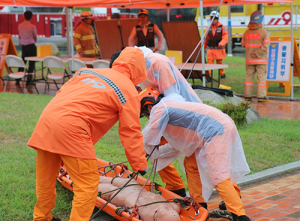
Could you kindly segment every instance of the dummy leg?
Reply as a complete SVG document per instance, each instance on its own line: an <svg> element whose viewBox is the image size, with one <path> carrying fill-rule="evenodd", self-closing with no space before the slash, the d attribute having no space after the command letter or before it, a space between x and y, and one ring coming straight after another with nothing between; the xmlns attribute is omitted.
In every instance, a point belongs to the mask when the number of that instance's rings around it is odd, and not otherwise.
<svg viewBox="0 0 300 221"><path fill-rule="evenodd" d="M73 189L74 195L72 203L72 208L70 217L70 221L89 220L91 216L95 206L97 196L99 180L99 175L98 170L97 163L96 159L92 160L76 158L63 155L61 155L63 161L66 167L67 171L71 178L73 183Z"/></svg>
<svg viewBox="0 0 300 221"><path fill-rule="evenodd" d="M236 190L236 189L232 183L229 178L225 180L216 185L215 188L218 192L224 202L225 202L228 212L233 213L238 216L246 215L240 196Z"/></svg>
<svg viewBox="0 0 300 221"><path fill-rule="evenodd" d="M37 149L36 166L36 190L37 202L34 208L34 212L33 216L35 221L52 221L53 216L51 211L55 205L56 199L56 192L55 185L57 176L59 172L61 161L62 161L60 155Z"/></svg>
<svg viewBox="0 0 300 221"><path fill-rule="evenodd" d="M244 84L244 96L246 99L246 101L248 97L249 99L247 100L251 100L252 98L253 89L254 85L254 75L256 70L255 65L246 65L246 76Z"/></svg>

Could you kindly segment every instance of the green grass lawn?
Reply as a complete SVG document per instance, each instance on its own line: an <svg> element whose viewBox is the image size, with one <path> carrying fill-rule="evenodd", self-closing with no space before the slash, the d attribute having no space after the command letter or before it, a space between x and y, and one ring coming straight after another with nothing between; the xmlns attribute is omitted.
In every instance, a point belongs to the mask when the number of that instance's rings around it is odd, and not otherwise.
<svg viewBox="0 0 300 221"><path fill-rule="evenodd" d="M47 95L36 95L12 93L0 93L0 111L1 115L0 122L0 151L1 155L0 162L0 172L1 176L0 189L0 220L31 220L34 205L36 201L35 190L35 161L36 151L26 145L33 131L41 113L52 97ZM254 123L246 127L238 127L247 160L252 172L257 172L269 168L295 161L300 160L300 138L299 133L300 121L271 119L264 118L263 121ZM95 146L97 157L107 161L118 162L126 160L125 154L118 135L118 125L115 125ZM57 202L55 207L53 213L64 220L68 220L73 194L59 184L57 184ZM180 169L178 162L173 163L177 168L187 188L186 178L184 174ZM147 121L145 117L140 121L143 127ZM155 181L163 185L158 175ZM150 168L153 166L149 163Z"/></svg>

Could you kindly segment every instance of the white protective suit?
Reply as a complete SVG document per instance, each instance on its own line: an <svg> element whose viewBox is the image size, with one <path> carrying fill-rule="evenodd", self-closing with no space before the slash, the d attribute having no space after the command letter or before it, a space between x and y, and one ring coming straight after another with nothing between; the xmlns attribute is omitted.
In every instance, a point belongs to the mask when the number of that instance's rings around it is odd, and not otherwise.
<svg viewBox="0 0 300 221"><path fill-rule="evenodd" d="M197 95L175 65L171 62L169 58L163 55L157 53L153 53L152 50L146 47L139 47L143 52L145 57L147 72L147 79L141 83L140 82L140 87L143 89L150 87L159 92L165 95L165 96L172 93L176 93L180 95L187 101L193 102L202 103L201 99Z"/></svg>
<svg viewBox="0 0 300 221"><path fill-rule="evenodd" d="M158 156L158 162L157 169L158 171L169 165L173 161L182 153L185 156L190 156L195 152L196 159L202 185L202 194L205 202L207 202L215 186L224 180L230 178L232 183L251 171L246 161L241 141L235 124L231 118L219 110L215 108L201 103L187 102L179 95L173 93L165 97L157 104L152 108L149 120L142 132L144 136L144 147L146 152L150 153L154 146L158 144L162 135L169 143L159 147L159 153L153 156L152 160Z"/></svg>

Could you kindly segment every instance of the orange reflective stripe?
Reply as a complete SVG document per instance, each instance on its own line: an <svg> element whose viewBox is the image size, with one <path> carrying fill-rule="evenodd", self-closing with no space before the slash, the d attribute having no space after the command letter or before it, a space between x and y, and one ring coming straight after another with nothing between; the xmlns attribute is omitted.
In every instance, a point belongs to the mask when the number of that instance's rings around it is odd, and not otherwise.
<svg viewBox="0 0 300 221"><path fill-rule="evenodd" d="M247 87L254 87L254 82L244 82L244 86Z"/></svg>
<svg viewBox="0 0 300 221"><path fill-rule="evenodd" d="M264 59L262 58L260 59L253 59L249 60L251 59L247 60L246 59L246 64L255 64L266 63L267 64L268 63L268 59Z"/></svg>
<svg viewBox="0 0 300 221"><path fill-rule="evenodd" d="M266 83L264 83L258 82L257 85L259 87L266 87Z"/></svg>
<svg viewBox="0 0 300 221"><path fill-rule="evenodd" d="M270 42L270 38L268 38L263 41L263 45L264 45Z"/></svg>

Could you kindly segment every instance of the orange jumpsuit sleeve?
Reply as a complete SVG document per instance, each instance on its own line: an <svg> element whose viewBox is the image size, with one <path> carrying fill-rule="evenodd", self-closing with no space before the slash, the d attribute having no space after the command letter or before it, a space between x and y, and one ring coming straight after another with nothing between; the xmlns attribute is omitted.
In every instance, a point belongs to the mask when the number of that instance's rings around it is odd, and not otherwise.
<svg viewBox="0 0 300 221"><path fill-rule="evenodd" d="M242 37L241 43L242 47L245 47L245 32Z"/></svg>
<svg viewBox="0 0 300 221"><path fill-rule="evenodd" d="M119 114L119 133L121 141L124 147L126 156L131 166L134 171L144 171L147 167L147 162L145 156L144 148L143 143L143 136L141 132L141 128L139 119L140 115L140 102L138 96L138 92L136 96L128 100L125 104L120 107Z"/></svg>
<svg viewBox="0 0 300 221"><path fill-rule="evenodd" d="M226 27L226 26L223 25L222 28L222 39L220 43L218 44L222 47L224 47L228 42L228 31Z"/></svg>

